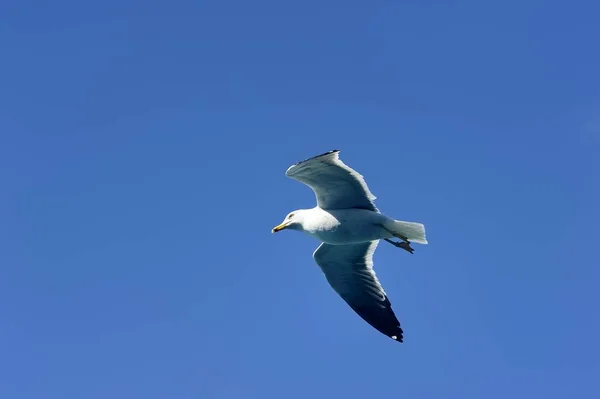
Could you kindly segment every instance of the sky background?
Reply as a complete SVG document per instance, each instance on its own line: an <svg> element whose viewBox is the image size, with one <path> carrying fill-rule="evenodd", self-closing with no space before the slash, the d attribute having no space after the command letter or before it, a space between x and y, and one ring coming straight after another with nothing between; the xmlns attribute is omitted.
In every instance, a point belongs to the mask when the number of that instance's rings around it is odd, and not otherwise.
<svg viewBox="0 0 600 399"><path fill-rule="evenodd" d="M596 1L309 1L107 1L99 2L2 0L0 10L0 397L9 399L204 398L599 398L600 372L600 257L597 252L600 196L600 4ZM400 220L425 222L430 246L416 245L414 256L382 242L375 255L375 269L405 330L405 344L394 343L361 320L331 289L311 256L319 242L296 232L270 233L289 211L315 205L311 189L283 176L288 165L337 147L344 161L364 175L382 211Z"/></svg>

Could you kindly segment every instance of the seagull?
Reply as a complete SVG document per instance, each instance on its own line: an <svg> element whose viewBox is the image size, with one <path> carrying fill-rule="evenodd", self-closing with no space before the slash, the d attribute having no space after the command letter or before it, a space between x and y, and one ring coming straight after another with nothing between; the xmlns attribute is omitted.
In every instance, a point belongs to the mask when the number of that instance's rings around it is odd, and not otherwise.
<svg viewBox="0 0 600 399"><path fill-rule="evenodd" d="M316 195L317 205L311 209L300 209L289 213L281 223L272 229L272 234L286 229L300 231L319 240L321 244L313 254L313 258L324 274L326 279L335 292L364 320L381 333L398 342L403 342L403 331L388 298L373 269L373 255L380 241L383 240L412 254L415 252L410 243L427 244L424 225L420 223L408 222L396 220L381 213L374 204L375 197L370 191L362 175L343 163L339 157L340 150L334 150L296 163L287 169L286 176L309 186Z"/></svg>

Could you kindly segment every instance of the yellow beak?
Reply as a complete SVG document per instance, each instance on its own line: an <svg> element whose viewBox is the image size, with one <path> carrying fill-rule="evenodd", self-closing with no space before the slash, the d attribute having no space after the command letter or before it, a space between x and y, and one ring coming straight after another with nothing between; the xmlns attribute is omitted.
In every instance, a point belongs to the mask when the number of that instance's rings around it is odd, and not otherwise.
<svg viewBox="0 0 600 399"><path fill-rule="evenodd" d="M274 233L282 230L286 228L288 224L284 222L277 226L276 226L272 229L272 233Z"/></svg>

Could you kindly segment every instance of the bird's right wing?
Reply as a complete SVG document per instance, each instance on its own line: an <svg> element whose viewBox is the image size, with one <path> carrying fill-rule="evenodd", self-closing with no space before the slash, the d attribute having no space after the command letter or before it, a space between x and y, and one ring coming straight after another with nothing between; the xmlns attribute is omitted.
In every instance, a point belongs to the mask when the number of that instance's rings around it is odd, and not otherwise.
<svg viewBox="0 0 600 399"><path fill-rule="evenodd" d="M378 240L365 243L346 245L331 245L324 243L319 246L313 255L316 262L321 268L327 280L331 286L358 315L380 332L397 341L403 342L403 331L398 320L395 315L385 292L378 280L373 269L373 254L379 242Z"/></svg>

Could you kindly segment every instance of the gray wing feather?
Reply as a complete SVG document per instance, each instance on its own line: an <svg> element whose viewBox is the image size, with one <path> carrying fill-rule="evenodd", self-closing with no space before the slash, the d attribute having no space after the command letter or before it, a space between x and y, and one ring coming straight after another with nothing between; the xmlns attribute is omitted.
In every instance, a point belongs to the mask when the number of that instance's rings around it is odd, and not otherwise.
<svg viewBox="0 0 600 399"><path fill-rule="evenodd" d="M380 332L398 341L403 343L403 332L391 306L390 302L373 269L373 254L379 241L349 245L331 245L324 243L319 246L313 255L316 262L322 270L329 284L360 317Z"/></svg>
<svg viewBox="0 0 600 399"><path fill-rule="evenodd" d="M373 201L377 198L370 191L362 175L346 165L339 158L339 151L335 150L300 162L288 168L285 175L307 185L313 190L317 198L318 206L323 209L346 209L355 208L364 209L379 212Z"/></svg>

